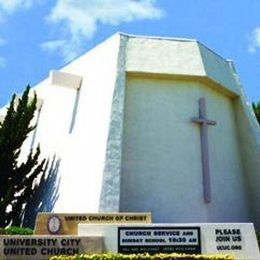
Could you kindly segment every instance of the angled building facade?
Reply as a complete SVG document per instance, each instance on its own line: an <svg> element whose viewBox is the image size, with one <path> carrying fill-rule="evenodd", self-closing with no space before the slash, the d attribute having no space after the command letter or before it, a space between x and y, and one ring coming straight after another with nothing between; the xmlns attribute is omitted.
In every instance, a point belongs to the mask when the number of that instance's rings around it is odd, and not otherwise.
<svg viewBox="0 0 260 260"><path fill-rule="evenodd" d="M54 201L46 199L43 204L42 210L58 212L137 211L151 211L155 222L253 222L260 227L260 147L260 130L250 106L247 102L233 63L224 59L200 43L196 40L134 36L119 33L58 71L51 71L49 77L34 88L41 101L35 120L39 124L24 146L23 151L25 156L30 148L40 143L43 157L48 157L53 163L49 174L57 173L57 181L50 182L54 189L46 189L47 199L55 189L58 195Z"/></svg>

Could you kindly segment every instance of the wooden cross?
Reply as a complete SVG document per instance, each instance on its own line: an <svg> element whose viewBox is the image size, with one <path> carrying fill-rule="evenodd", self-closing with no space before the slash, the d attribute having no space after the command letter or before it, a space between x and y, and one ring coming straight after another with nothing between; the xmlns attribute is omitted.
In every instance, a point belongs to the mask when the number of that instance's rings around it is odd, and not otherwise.
<svg viewBox="0 0 260 260"><path fill-rule="evenodd" d="M210 120L206 118L206 109L205 98L200 98L199 101L199 117L197 118L192 118L191 121L195 123L198 123L200 127L201 151L202 166L203 180L203 184L204 202L208 204L211 200L211 196L210 175L210 166L209 161L208 130L208 125L216 125L216 121Z"/></svg>

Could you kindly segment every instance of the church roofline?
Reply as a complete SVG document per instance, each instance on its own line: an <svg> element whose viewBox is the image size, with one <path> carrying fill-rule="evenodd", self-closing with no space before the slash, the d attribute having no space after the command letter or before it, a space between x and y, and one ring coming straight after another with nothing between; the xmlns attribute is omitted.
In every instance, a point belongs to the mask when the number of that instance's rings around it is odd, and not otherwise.
<svg viewBox="0 0 260 260"><path fill-rule="evenodd" d="M125 32L117 32L119 33L115 33L117 34L131 38L144 38L149 39L164 40L177 41L194 42L199 42L195 39L183 38L176 37L172 37L156 36L139 35L138 35L123 33Z"/></svg>
<svg viewBox="0 0 260 260"><path fill-rule="evenodd" d="M228 63L233 63L233 67L234 65L234 64L233 60L229 59L230 58L225 58L219 54L215 51L210 48L206 45L202 43L199 41L197 41L197 43L205 48L209 51L223 60Z"/></svg>
<svg viewBox="0 0 260 260"><path fill-rule="evenodd" d="M207 69L207 65L205 64L205 60L203 57L203 48L217 57L225 63L230 65L229 66L233 71L235 73L234 63L229 60L225 59L221 56L197 40L195 39L180 38L170 37L152 36L138 35L130 34L122 32L117 32L106 39L92 48L87 51L86 53L82 55L84 57L88 53L109 41L113 39L117 41L123 41L129 39L141 39L154 40L159 42L160 41L170 42L189 43L193 43L198 46L198 49L200 53L201 59L203 62L203 71L205 71L200 73L197 75L195 72L194 76L207 76L208 77L215 81L222 86L225 87L234 94L238 96L239 92L236 87L227 87L228 85L214 77L210 76L206 70ZM71 63L78 62L77 60L81 57L78 57L64 65L56 71L69 72L70 70L66 69L71 66ZM31 89L35 90L33 89L37 90L40 88L41 84L38 84ZM1 108L0 112L5 112L6 108L9 105L5 105L7 106ZM128 70L127 68L126 69L129 73L132 69ZM134 69L133 72L136 72L136 69ZM49 81L49 78L45 79ZM140 71L141 73L145 71L143 71ZM176 75L177 75L181 73L177 73ZM149 73L149 71L146 71L147 72ZM164 73L159 73L162 74Z"/></svg>
<svg viewBox="0 0 260 260"><path fill-rule="evenodd" d="M124 36L130 38L141 38L159 40L177 41L184 42L192 42L197 43L197 44L202 46L220 58L226 62L230 62L234 63L233 61L227 58L227 59L222 56L215 51L213 50L203 43L196 39L191 38L173 37L155 36L140 35L130 34L122 32L118 32L111 36L112 37L118 35Z"/></svg>

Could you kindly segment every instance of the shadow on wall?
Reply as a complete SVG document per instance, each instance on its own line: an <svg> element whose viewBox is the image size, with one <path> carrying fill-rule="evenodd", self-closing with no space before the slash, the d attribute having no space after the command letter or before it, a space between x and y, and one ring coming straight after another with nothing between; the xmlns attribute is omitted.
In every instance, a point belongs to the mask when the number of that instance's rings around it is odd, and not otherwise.
<svg viewBox="0 0 260 260"><path fill-rule="evenodd" d="M36 217L38 212L50 212L52 211L57 200L59 196L58 191L59 190L60 178L58 178L58 174L60 163L60 159L57 159L55 154L52 160L50 165L50 158L47 162L43 177L42 177L38 188L33 196L26 206L25 211L23 222L23 226L26 227L34 228Z"/></svg>

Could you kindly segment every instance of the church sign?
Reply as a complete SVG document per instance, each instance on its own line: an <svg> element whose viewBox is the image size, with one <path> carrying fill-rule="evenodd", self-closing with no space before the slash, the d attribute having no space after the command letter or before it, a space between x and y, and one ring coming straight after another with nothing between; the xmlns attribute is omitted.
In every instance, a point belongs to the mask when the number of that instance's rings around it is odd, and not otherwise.
<svg viewBox="0 0 260 260"><path fill-rule="evenodd" d="M252 223L184 223L180 224L141 224L123 225L117 224L109 225L95 224L91 225L79 224L79 235L82 236L90 234L96 236L100 235L104 236L104 246L108 252L135 253L149 252L150 254L157 253L167 253L174 252L190 254L203 254L207 255L214 254L219 254L232 255L237 259L251 260L260 258L259 250L256 238L254 227Z"/></svg>
<svg viewBox="0 0 260 260"><path fill-rule="evenodd" d="M55 235L78 235L78 224L81 223L97 224L98 223L102 224L103 223L125 223L129 224L134 223L151 223L151 213L97 213L79 214L81 213L75 214L69 214L63 213L59 214L49 213L38 213L35 226L35 234L39 234L44 235L44 234Z"/></svg>
<svg viewBox="0 0 260 260"><path fill-rule="evenodd" d="M15 260L34 260L38 259L41 260L48 259L54 255L72 255L86 253L99 253L103 252L103 238L100 236L96 237L64 236L9 236L0 236L0 259Z"/></svg>
<svg viewBox="0 0 260 260"><path fill-rule="evenodd" d="M170 253L174 252L179 253L201 254L200 227L180 227L164 226L162 227L118 227L118 253L145 253L147 252L151 254L160 253Z"/></svg>

